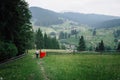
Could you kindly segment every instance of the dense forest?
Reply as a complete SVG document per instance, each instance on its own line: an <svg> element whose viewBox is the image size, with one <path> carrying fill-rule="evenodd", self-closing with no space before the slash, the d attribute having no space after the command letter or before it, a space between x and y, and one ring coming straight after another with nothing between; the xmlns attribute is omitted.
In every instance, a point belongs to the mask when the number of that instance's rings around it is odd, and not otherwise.
<svg viewBox="0 0 120 80"><path fill-rule="evenodd" d="M94 25L94 27L101 28L108 28L113 27L120 26L120 19L111 19L113 20L104 21L100 23Z"/></svg>
<svg viewBox="0 0 120 80"><path fill-rule="evenodd" d="M45 33L43 34L41 30L40 31L40 27L36 32L35 35L35 39L36 49L60 49L59 43L57 39L55 38L57 37L50 38L52 37L50 37Z"/></svg>
<svg viewBox="0 0 120 80"><path fill-rule="evenodd" d="M54 24L60 24L64 22L60 19L59 19L58 15L59 16L56 12L50 11L49 10L36 7L30 7L30 11L32 12L32 20L34 25L38 26L42 25L40 26L48 26ZM52 19L52 20L51 21L51 19Z"/></svg>
<svg viewBox="0 0 120 80"><path fill-rule="evenodd" d="M19 0L9 1L9 0L7 1L5 0L0 2L0 13L1 17L0 22L0 61L6 59L10 58L14 56L24 54L25 52L25 51L29 45L28 43L30 39L31 41L32 35L32 27L30 22L31 14L28 8L28 4L23 0Z"/></svg>

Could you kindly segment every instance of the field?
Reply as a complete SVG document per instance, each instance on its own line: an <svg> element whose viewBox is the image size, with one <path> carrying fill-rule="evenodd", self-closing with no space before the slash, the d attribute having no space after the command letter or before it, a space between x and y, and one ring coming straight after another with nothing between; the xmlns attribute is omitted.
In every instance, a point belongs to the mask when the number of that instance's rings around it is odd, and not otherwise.
<svg viewBox="0 0 120 80"><path fill-rule="evenodd" d="M120 55L118 54L102 54L102 55L98 53L84 53L78 54L80 53L72 54L61 54L59 51L59 54L55 52L51 52L49 54L47 51L47 55L45 58L41 59L36 59L34 54L34 50L31 50L26 56L20 59L6 63L7 64L1 64L0 67L0 78L3 78L3 80L120 80Z"/></svg>
<svg viewBox="0 0 120 80"><path fill-rule="evenodd" d="M39 60L34 58L34 60L32 56L33 56L32 52L31 51L30 53L23 57L23 58L13 61L11 61L5 64L1 64L0 67L0 80L40 80L41 79L42 80L43 79L41 73L41 72L38 65L37 66L37 61L39 61Z"/></svg>

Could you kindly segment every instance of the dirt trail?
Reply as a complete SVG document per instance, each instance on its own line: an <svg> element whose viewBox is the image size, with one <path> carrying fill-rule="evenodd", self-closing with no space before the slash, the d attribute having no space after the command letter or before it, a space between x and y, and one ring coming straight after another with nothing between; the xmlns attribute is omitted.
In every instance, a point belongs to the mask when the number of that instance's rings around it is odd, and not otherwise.
<svg viewBox="0 0 120 80"><path fill-rule="evenodd" d="M43 61L41 60L37 63L40 65L40 69L41 69L44 80L50 80L47 75L43 66Z"/></svg>

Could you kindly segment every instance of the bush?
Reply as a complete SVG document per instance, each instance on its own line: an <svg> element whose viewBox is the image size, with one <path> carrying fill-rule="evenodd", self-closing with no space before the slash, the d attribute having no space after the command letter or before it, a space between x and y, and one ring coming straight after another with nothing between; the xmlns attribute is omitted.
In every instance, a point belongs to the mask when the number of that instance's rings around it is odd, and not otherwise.
<svg viewBox="0 0 120 80"><path fill-rule="evenodd" d="M5 60L6 52L5 54L4 42L0 42L0 60L1 62L4 58Z"/></svg>
<svg viewBox="0 0 120 80"><path fill-rule="evenodd" d="M16 48L15 44L6 42L0 42L1 46L0 44L0 61L11 58L15 56L16 56L17 52L18 54L17 46Z"/></svg>
<svg viewBox="0 0 120 80"><path fill-rule="evenodd" d="M16 47L15 44L11 43L7 43L5 44L6 48L5 46L6 50L6 54L8 55L8 59L9 58L16 56L16 55L18 52Z"/></svg>

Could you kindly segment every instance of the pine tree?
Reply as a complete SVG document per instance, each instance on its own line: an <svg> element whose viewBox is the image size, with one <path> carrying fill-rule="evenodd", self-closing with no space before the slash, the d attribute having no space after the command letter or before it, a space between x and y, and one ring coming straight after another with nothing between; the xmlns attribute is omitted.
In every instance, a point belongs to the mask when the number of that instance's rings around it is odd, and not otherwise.
<svg viewBox="0 0 120 80"><path fill-rule="evenodd" d="M49 44L48 41L49 43L48 38L46 32L44 35L44 47L45 49L49 49Z"/></svg>
<svg viewBox="0 0 120 80"><path fill-rule="evenodd" d="M85 51L86 47L85 43L84 38L82 35L79 41L78 47L78 51Z"/></svg>
<svg viewBox="0 0 120 80"><path fill-rule="evenodd" d="M36 32L36 34L35 39L36 37L35 41L36 47L38 49L43 49L44 47L44 41L42 32L39 27L37 31Z"/></svg>
<svg viewBox="0 0 120 80"><path fill-rule="evenodd" d="M95 49L95 51L99 51L99 48L98 45Z"/></svg>
<svg viewBox="0 0 120 80"><path fill-rule="evenodd" d="M99 52L105 51L104 43L102 39L101 41L96 48L96 51L101 51Z"/></svg>
<svg viewBox="0 0 120 80"><path fill-rule="evenodd" d="M1 41L4 41L6 43L10 43L10 42L14 44L15 44L16 48L17 46L18 53L17 55L23 54L27 48L29 40L31 40L32 28L30 21L31 15L29 10L28 5L24 0L13 0L15 1L3 0L5 1L1 1L0 4L0 13L1 17L0 22L0 37Z"/></svg>
<svg viewBox="0 0 120 80"><path fill-rule="evenodd" d="M55 36L52 40L53 44L53 48L55 49L59 49L60 47L59 48L59 43L57 39L56 38Z"/></svg>
<svg viewBox="0 0 120 80"><path fill-rule="evenodd" d="M100 51L104 51L105 49L103 40L102 39L99 45L99 49Z"/></svg>
<svg viewBox="0 0 120 80"><path fill-rule="evenodd" d="M53 43L51 38L49 36L48 38L48 42L47 40L48 44L48 49L53 49Z"/></svg>
<svg viewBox="0 0 120 80"><path fill-rule="evenodd" d="M120 41L118 44L117 51L119 51L120 53Z"/></svg>
<svg viewBox="0 0 120 80"><path fill-rule="evenodd" d="M41 30L40 31L40 27L36 32L36 37L35 42L37 50L38 49L44 49L42 48L47 49L59 49L59 43L57 39L55 38L57 37L52 38L47 36L46 32L45 34L44 32L44 37Z"/></svg>

